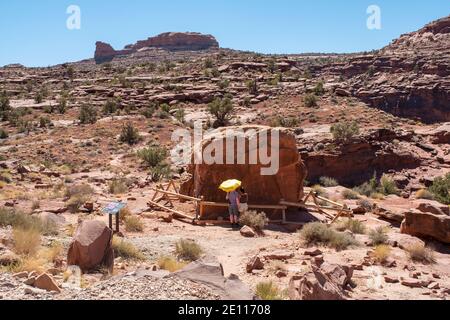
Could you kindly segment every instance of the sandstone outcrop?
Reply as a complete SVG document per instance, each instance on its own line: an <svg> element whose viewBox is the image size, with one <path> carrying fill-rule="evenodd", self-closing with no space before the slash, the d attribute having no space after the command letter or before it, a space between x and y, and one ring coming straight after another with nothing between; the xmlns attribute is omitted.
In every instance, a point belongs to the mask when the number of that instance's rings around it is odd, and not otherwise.
<svg viewBox="0 0 450 320"><path fill-rule="evenodd" d="M401 225L401 231L402 233L420 237L430 237L442 242L449 244L450 242L450 217L445 215L435 215L431 213L425 213L415 210L405 213L405 219Z"/></svg>
<svg viewBox="0 0 450 320"><path fill-rule="evenodd" d="M145 48L158 48L170 51L196 51L205 50L213 48L218 48L219 44L215 38L211 35L204 35L199 33L187 32L189 33L173 32L164 33L154 37L151 37L146 40L139 41L135 44L126 46L123 50L114 50L111 45L103 42L97 42L96 44L95 59L97 63L100 63L112 60L115 56L131 54Z"/></svg>
<svg viewBox="0 0 450 320"><path fill-rule="evenodd" d="M275 205L282 199L289 201L296 202L303 197L303 185L306 174L306 168L298 153L295 138L288 130L261 126L245 126L241 127L231 127L218 129L205 136L200 145L195 148L202 153L209 150L223 151L222 163L226 163L226 140L235 137L234 152L231 152L234 164L209 164L203 163L190 165L188 171L192 176L181 187L181 193L192 196L204 196L205 201L225 202L226 193L217 189L223 181L230 179L239 179L250 196L249 203ZM270 165L263 165L259 160L250 165L249 157L254 151L263 153L271 150L271 138L272 132L279 134L279 156L273 156L279 160L279 169L275 174L263 175L262 169L270 167ZM238 157L236 137L240 137L245 143L245 164L238 164ZM206 207L203 218L214 218L221 214L226 214L227 209L221 208ZM268 147L266 150L260 149L263 136L268 137ZM249 147L258 141L256 150Z"/></svg>

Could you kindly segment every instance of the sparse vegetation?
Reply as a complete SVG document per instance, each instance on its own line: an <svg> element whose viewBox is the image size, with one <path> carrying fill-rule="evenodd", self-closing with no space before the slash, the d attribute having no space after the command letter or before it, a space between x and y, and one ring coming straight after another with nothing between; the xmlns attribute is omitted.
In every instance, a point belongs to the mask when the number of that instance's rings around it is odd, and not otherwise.
<svg viewBox="0 0 450 320"><path fill-rule="evenodd" d="M286 117L277 115L273 120L272 118L271 125L272 127L276 127L293 128L298 126L299 124L299 119L295 117Z"/></svg>
<svg viewBox="0 0 450 320"><path fill-rule="evenodd" d="M215 117L215 121L213 125L216 128L226 126L231 119L231 115L234 109L231 97L228 95L223 98L224 99L217 98L212 102L208 105L208 109L209 113Z"/></svg>
<svg viewBox="0 0 450 320"><path fill-rule="evenodd" d="M38 250L40 245L41 239L41 235L38 229L32 228L25 229L23 228L16 228L13 230L14 250L17 254L30 256L35 254Z"/></svg>
<svg viewBox="0 0 450 320"><path fill-rule="evenodd" d="M371 230L369 233L369 239L371 240L371 244L374 246L382 245L387 243L389 239L386 231L385 228L380 226L374 230Z"/></svg>
<svg viewBox="0 0 450 320"><path fill-rule="evenodd" d="M325 187L335 187L339 185L338 181L336 179L328 177L320 177L319 180L320 185L324 186Z"/></svg>
<svg viewBox="0 0 450 320"><path fill-rule="evenodd" d="M8 132L2 128L0 128L0 140L3 139L7 139L9 136Z"/></svg>
<svg viewBox="0 0 450 320"><path fill-rule="evenodd" d="M391 247L387 245L382 244L377 246L376 247L373 252L373 256L376 262L382 264L386 262L389 257L391 253Z"/></svg>
<svg viewBox="0 0 450 320"><path fill-rule="evenodd" d="M108 186L109 192L112 194L123 194L127 192L129 188L128 187L127 180L124 178L119 178L111 181Z"/></svg>
<svg viewBox="0 0 450 320"><path fill-rule="evenodd" d="M147 166L151 168L154 168L160 165L166 160L167 156L167 150L164 148L157 146L155 147L151 147L145 148L137 152L138 157L142 159Z"/></svg>
<svg viewBox="0 0 450 320"><path fill-rule="evenodd" d="M447 176L435 178L433 182L433 183L429 190L433 195L435 200L447 205L450 205L450 173L449 173L445 175Z"/></svg>
<svg viewBox="0 0 450 320"><path fill-rule="evenodd" d="M268 301L273 300L282 300L282 296L279 288L272 281L269 281L265 282L261 282L257 284L256 289L256 294L260 299Z"/></svg>
<svg viewBox="0 0 450 320"><path fill-rule="evenodd" d="M114 237L112 243L112 247L114 251L115 256L117 257L121 257L125 259L141 261L146 260L146 259L143 253L135 247L132 243L128 242L123 239L116 237Z"/></svg>
<svg viewBox="0 0 450 320"><path fill-rule="evenodd" d="M256 231L260 232L266 227L268 223L268 219L265 213L263 212L259 213L255 211L247 211L241 215L239 220L241 225L246 225L250 227Z"/></svg>
<svg viewBox="0 0 450 320"><path fill-rule="evenodd" d="M178 258L187 261L194 261L198 260L201 256L203 252L202 248L194 241L181 239L176 244L176 250L175 252Z"/></svg>
<svg viewBox="0 0 450 320"><path fill-rule="evenodd" d="M246 84L250 94L255 95L259 94L258 93L258 84L256 80L248 80Z"/></svg>
<svg viewBox="0 0 450 320"><path fill-rule="evenodd" d="M422 263L423 264L432 264L436 263L436 261L433 250L422 245L418 244L417 245L413 245L407 248L406 249L409 255L410 259L414 262Z"/></svg>
<svg viewBox="0 0 450 320"><path fill-rule="evenodd" d="M388 176L387 175L383 175L380 181L379 192L383 194L384 195L392 195L390 194L398 195L399 193L399 191L394 180Z"/></svg>
<svg viewBox="0 0 450 320"><path fill-rule="evenodd" d="M37 230L40 234L47 235L53 235L57 234L57 228L55 224L47 221L44 221L38 217L29 215L22 212L18 211L12 209L0 208L0 227L5 227L10 226L15 229L24 230Z"/></svg>
<svg viewBox="0 0 450 320"><path fill-rule="evenodd" d="M357 192L354 191L349 189L346 189L342 191L342 195L345 199L352 200L358 200L360 198Z"/></svg>
<svg viewBox="0 0 450 320"><path fill-rule="evenodd" d="M166 270L170 272L175 272L182 269L183 268L187 265L187 262L179 261L174 257L170 256L163 256L159 258L157 263L160 269Z"/></svg>
<svg viewBox="0 0 450 320"><path fill-rule="evenodd" d="M358 123L355 121L350 122L344 121L346 122L340 122L336 124L334 124L331 128L331 132L335 141L342 142L347 142L355 137L355 136L359 135L360 131Z"/></svg>
<svg viewBox="0 0 450 320"><path fill-rule="evenodd" d="M305 241L307 245L322 244L336 249L337 250L344 250L351 246L355 246L359 244L354 238L349 235L345 233L338 232L330 228L325 224L316 222L318 223L310 223L304 226L300 233L300 237Z"/></svg>
<svg viewBox="0 0 450 320"><path fill-rule="evenodd" d="M89 185L85 184L82 184L78 185L73 185L66 189L66 195L69 199L67 203L68 208L70 212L75 213L90 199L93 193L93 190Z"/></svg>
<svg viewBox="0 0 450 320"><path fill-rule="evenodd" d="M316 95L312 94L308 94L304 96L304 103L306 107L311 108L316 107L317 105L317 99Z"/></svg>
<svg viewBox="0 0 450 320"><path fill-rule="evenodd" d="M140 218L136 216L131 216L131 215L125 218L125 228L127 232L143 232L144 230L144 224Z"/></svg>
<svg viewBox="0 0 450 320"><path fill-rule="evenodd" d="M320 96L324 94L325 92L324 86L324 82L323 81L319 81L321 82L318 82L314 89L314 93L316 96Z"/></svg>
<svg viewBox="0 0 450 320"><path fill-rule="evenodd" d="M352 233L357 234L364 234L366 230L365 226L364 225L361 221L349 218L344 218L346 219L341 219L336 225L336 230L341 231L350 230Z"/></svg>
<svg viewBox="0 0 450 320"><path fill-rule="evenodd" d="M87 104L83 105L82 104L79 115L79 120L81 124L92 124L96 123L97 119L97 113L96 109L92 106Z"/></svg>
<svg viewBox="0 0 450 320"><path fill-rule="evenodd" d="M138 131L131 123L128 123L127 125L123 127L120 135L119 140L120 142L129 144L130 145L134 145L139 143L142 139L142 138L139 133L139 129Z"/></svg>
<svg viewBox="0 0 450 320"><path fill-rule="evenodd" d="M416 192L415 197L418 199L423 199L432 200L434 199L434 195L429 191L426 189L421 189Z"/></svg>
<svg viewBox="0 0 450 320"><path fill-rule="evenodd" d="M118 109L118 103L116 100L112 99L108 99L104 106L102 112L104 113L102 114L108 115L116 113Z"/></svg>

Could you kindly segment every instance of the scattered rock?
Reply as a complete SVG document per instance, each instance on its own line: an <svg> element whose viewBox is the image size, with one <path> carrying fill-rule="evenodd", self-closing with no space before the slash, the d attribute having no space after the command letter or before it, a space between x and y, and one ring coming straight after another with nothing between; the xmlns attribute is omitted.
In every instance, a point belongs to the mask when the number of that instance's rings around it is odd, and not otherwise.
<svg viewBox="0 0 450 320"><path fill-rule="evenodd" d="M316 256L322 255L322 251L320 249L316 248L313 248L305 250L304 255L315 257Z"/></svg>
<svg viewBox="0 0 450 320"><path fill-rule="evenodd" d="M278 251L274 251L263 255L266 260L282 260L282 261L290 259L294 257L295 256L293 252L280 250Z"/></svg>
<svg viewBox="0 0 450 320"><path fill-rule="evenodd" d="M413 210L405 213L405 221L401 225L401 233L408 234L415 236L424 237L431 237L441 242L449 244L450 242L450 216L442 215L444 216L439 216L429 213L425 213L418 211Z"/></svg>
<svg viewBox="0 0 450 320"><path fill-rule="evenodd" d="M398 278L397 277L385 276L384 279L386 283L398 283L400 282Z"/></svg>
<svg viewBox="0 0 450 320"><path fill-rule="evenodd" d="M264 269L264 264L260 258L259 256L254 256L256 257L251 258L249 262L247 263L246 268L247 273L252 273L253 270L260 270Z"/></svg>
<svg viewBox="0 0 450 320"><path fill-rule="evenodd" d="M251 228L247 226L243 226L245 227L241 228L240 232L242 236L251 238L256 236L256 232Z"/></svg>
<svg viewBox="0 0 450 320"><path fill-rule="evenodd" d="M60 293L62 291L61 290L55 282L52 277L46 273L44 273L39 276L35 280L33 285L37 288L42 289L48 291L52 291Z"/></svg>

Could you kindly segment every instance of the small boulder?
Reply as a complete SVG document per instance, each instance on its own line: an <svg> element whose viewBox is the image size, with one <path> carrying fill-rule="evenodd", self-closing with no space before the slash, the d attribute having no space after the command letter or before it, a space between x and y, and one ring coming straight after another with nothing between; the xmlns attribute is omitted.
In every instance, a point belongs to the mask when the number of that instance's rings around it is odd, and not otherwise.
<svg viewBox="0 0 450 320"><path fill-rule="evenodd" d="M450 242L450 216L442 215L444 216L439 216L429 213L425 213L415 210L413 210L405 213L405 219L401 226L401 233L407 234L419 237L430 237L442 242L449 244Z"/></svg>
<svg viewBox="0 0 450 320"><path fill-rule="evenodd" d="M282 261L290 259L294 257L295 256L293 252L289 251L281 250L277 250L279 251L275 251L265 254L264 257L267 260L282 260Z"/></svg>
<svg viewBox="0 0 450 320"><path fill-rule="evenodd" d="M313 248L305 250L304 255L315 257L316 256L322 255L322 251L320 249L316 248Z"/></svg>
<svg viewBox="0 0 450 320"><path fill-rule="evenodd" d="M264 269L264 264L260 258L259 256L254 256L256 257L251 258L248 263L247 262L246 269L247 273L252 273L253 270L260 270Z"/></svg>
<svg viewBox="0 0 450 320"><path fill-rule="evenodd" d="M166 223L172 223L173 219L173 214L164 212L162 212L158 214L158 219L159 219Z"/></svg>
<svg viewBox="0 0 450 320"><path fill-rule="evenodd" d="M256 236L256 232L251 228L248 226L243 226L245 227L241 228L240 232L242 236L251 238Z"/></svg>
<svg viewBox="0 0 450 320"><path fill-rule="evenodd" d="M55 282L51 276L46 273L44 273L39 276L38 276L34 282L33 286L37 288L42 289L48 291L53 291L59 293L61 292L61 290Z"/></svg>

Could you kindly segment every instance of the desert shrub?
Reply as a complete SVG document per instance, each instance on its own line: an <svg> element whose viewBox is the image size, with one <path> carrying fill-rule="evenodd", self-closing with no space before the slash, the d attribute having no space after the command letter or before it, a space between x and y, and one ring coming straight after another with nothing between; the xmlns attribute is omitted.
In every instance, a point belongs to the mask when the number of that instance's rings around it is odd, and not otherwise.
<svg viewBox="0 0 450 320"><path fill-rule="evenodd" d="M82 185L73 185L66 189L66 194L65 194L69 199L67 203L68 210L72 213L76 213L81 207L83 205L90 199L94 191L93 190L89 185L85 184L80 184Z"/></svg>
<svg viewBox="0 0 450 320"><path fill-rule="evenodd" d="M57 109L60 114L65 114L67 110L67 98L64 96L62 96L59 100L58 102Z"/></svg>
<svg viewBox="0 0 450 320"><path fill-rule="evenodd" d="M335 179L328 177L320 177L319 180L320 185L321 185L325 187L335 187L339 185L338 181Z"/></svg>
<svg viewBox="0 0 450 320"><path fill-rule="evenodd" d="M273 120L272 118L271 125L273 127L279 127L290 128L297 127L299 124L299 119L295 117L286 117L278 115Z"/></svg>
<svg viewBox="0 0 450 320"><path fill-rule="evenodd" d="M409 256L412 261L421 263L426 264L432 264L436 263L436 259L435 258L434 253L431 249L419 244L415 245L413 245L406 248L407 253L408 252Z"/></svg>
<svg viewBox="0 0 450 320"><path fill-rule="evenodd" d="M331 126L331 130L330 130L333 136L334 140L342 142L346 142L350 140L354 137L358 135L359 135L360 131L358 123L355 121L350 122L344 121L346 122L340 122Z"/></svg>
<svg viewBox="0 0 450 320"><path fill-rule="evenodd" d="M357 201L357 205L363 208L368 212L372 211L373 207L373 205L369 200L363 199L361 199Z"/></svg>
<svg viewBox="0 0 450 320"><path fill-rule="evenodd" d="M39 127L42 128L46 128L50 126L51 126L52 122L51 121L48 117L40 117L39 122Z"/></svg>
<svg viewBox="0 0 450 320"><path fill-rule="evenodd" d="M82 105L80 111L79 116L79 120L81 124L92 124L96 123L97 119L97 112L95 108L93 106L85 104L86 105Z"/></svg>
<svg viewBox="0 0 450 320"><path fill-rule="evenodd" d="M164 148L157 146L155 147L151 147L145 148L137 152L138 157L142 159L147 166L153 168L159 165L163 162L164 162L167 157L167 150Z"/></svg>
<svg viewBox="0 0 450 320"><path fill-rule="evenodd" d="M213 68L214 64L212 59L211 58L207 58L204 63L204 67L208 69Z"/></svg>
<svg viewBox="0 0 450 320"><path fill-rule="evenodd" d="M11 110L10 101L7 93L5 92L7 91L1 91L0 94L0 119L3 120L7 120L7 116L10 110Z"/></svg>
<svg viewBox="0 0 450 320"><path fill-rule="evenodd" d="M222 90L223 90L229 87L230 83L231 82L227 79L225 79L220 81L219 80L218 87Z"/></svg>
<svg viewBox="0 0 450 320"><path fill-rule="evenodd" d="M144 230L144 224L140 218L136 216L129 216L125 218L125 228L127 232L143 232Z"/></svg>
<svg viewBox="0 0 450 320"><path fill-rule="evenodd" d="M112 247L114 251L115 256L117 257L121 257L125 259L142 261L146 259L143 253L138 249L131 243L117 237L114 237L112 243Z"/></svg>
<svg viewBox="0 0 450 320"><path fill-rule="evenodd" d="M208 106L208 110L211 115L215 117L215 121L213 125L216 128L226 126L230 120L234 107L230 96L226 95L223 99L217 98L212 102Z"/></svg>
<svg viewBox="0 0 450 320"><path fill-rule="evenodd" d="M420 189L422 190L418 190L415 194L415 197L418 199L423 199L432 200L434 199L434 195L429 191L425 189Z"/></svg>
<svg viewBox="0 0 450 320"><path fill-rule="evenodd" d="M152 118L155 112L156 108L153 106L148 106L144 108L141 112L141 113L144 117L148 119Z"/></svg>
<svg viewBox="0 0 450 320"><path fill-rule="evenodd" d="M259 94L258 93L258 84L256 80L248 80L246 84L250 94L255 95Z"/></svg>
<svg viewBox="0 0 450 320"><path fill-rule="evenodd" d="M181 108L180 108L176 111L175 116L175 117L180 123L184 124L185 122L185 110Z"/></svg>
<svg viewBox="0 0 450 320"><path fill-rule="evenodd" d="M2 128L0 128L0 139L7 139L9 136L8 132Z"/></svg>
<svg viewBox="0 0 450 320"><path fill-rule="evenodd" d="M328 197L328 193L324 188L319 185L315 185L312 187L312 191L314 191L318 196L325 197L325 198Z"/></svg>
<svg viewBox="0 0 450 320"><path fill-rule="evenodd" d="M282 295L279 288L272 281L269 281L265 282L261 282L257 284L256 289L256 294L260 299L269 301L272 300L282 300Z"/></svg>
<svg viewBox="0 0 450 320"><path fill-rule="evenodd" d="M11 266L9 266L9 271L12 273L24 272L25 271L30 273L31 272L36 272L39 274L45 272L46 268L47 261L39 256L32 255L30 256L26 256L22 257L19 263Z"/></svg>
<svg viewBox="0 0 450 320"><path fill-rule="evenodd" d="M172 174L172 172L170 166L166 165L162 165L160 164L156 166L151 168L150 169L149 175L152 182L158 182L166 178L171 178Z"/></svg>
<svg viewBox="0 0 450 320"><path fill-rule="evenodd" d="M198 260L201 256L203 252L202 248L194 241L181 239L176 244L176 248L175 252L178 258L187 261L194 261Z"/></svg>
<svg viewBox="0 0 450 320"><path fill-rule="evenodd" d="M380 226L374 230L371 230L369 233L369 238L371 241L372 245L377 246L377 245L381 245L387 243L389 238L385 229L385 228Z"/></svg>
<svg viewBox="0 0 450 320"><path fill-rule="evenodd" d="M170 272L175 272L185 267L187 264L186 262L178 261L175 257L169 256L162 256L158 259L157 263L160 269L166 270Z"/></svg>
<svg viewBox="0 0 450 320"><path fill-rule="evenodd" d="M44 96L42 91L38 91L35 95L34 100L36 104L41 104L43 101L45 97Z"/></svg>
<svg viewBox="0 0 450 320"><path fill-rule="evenodd" d="M370 197L371 198L377 200L382 200L384 199L384 195L383 194L378 192L375 192L371 194Z"/></svg>
<svg viewBox="0 0 450 320"><path fill-rule="evenodd" d="M305 106L309 108L316 107L317 105L317 99L316 95L312 94L308 94L304 96L304 102Z"/></svg>
<svg viewBox="0 0 450 320"><path fill-rule="evenodd" d="M120 135L119 140L120 142L129 144L130 145L134 145L138 143L142 140L141 136L139 134L139 130L134 127L131 123L128 123L127 125L123 127Z"/></svg>
<svg viewBox="0 0 450 320"><path fill-rule="evenodd" d="M30 229L16 228L13 230L14 250L17 254L26 255L34 255L38 251L40 244L41 240L41 236L40 232L36 229L32 228Z"/></svg>
<svg viewBox="0 0 450 320"><path fill-rule="evenodd" d="M126 207L122 209L121 210L119 215L119 219L121 222L125 222L125 221L128 217L132 215L131 211Z"/></svg>
<svg viewBox="0 0 450 320"><path fill-rule="evenodd" d="M390 246L381 244L383 245L377 245L373 253L373 256L376 262L382 264L386 262L391 253L391 248Z"/></svg>
<svg viewBox="0 0 450 320"><path fill-rule="evenodd" d="M352 200L358 200L360 198L357 192L349 189L346 189L342 191L342 195L345 199Z"/></svg>
<svg viewBox="0 0 450 320"><path fill-rule="evenodd" d="M313 91L316 96L320 96L324 94L325 92L324 86L324 82L323 81L319 81L321 82L318 82Z"/></svg>
<svg viewBox="0 0 450 320"><path fill-rule="evenodd" d="M247 211L241 215L239 220L241 225L246 225L257 231L261 231L266 227L268 223L268 219L265 213L263 212L259 213L255 211Z"/></svg>
<svg viewBox="0 0 450 320"><path fill-rule="evenodd" d="M40 233L44 235L57 235L57 226L53 223L49 221L45 221L38 217L29 215L22 212L16 211L12 209L0 208L0 227L5 227L10 226L15 229L26 230L36 230Z"/></svg>
<svg viewBox="0 0 450 320"><path fill-rule="evenodd" d="M380 181L379 192L383 194L384 195L388 195L395 194L395 195L399 194L399 191L395 182L393 179L386 175L383 175Z"/></svg>
<svg viewBox="0 0 450 320"><path fill-rule="evenodd" d="M112 99L108 99L102 109L103 114L107 115L116 113L118 109L118 104L116 100Z"/></svg>
<svg viewBox="0 0 450 320"><path fill-rule="evenodd" d="M364 225L361 221L349 218L344 218L346 219L341 219L336 225L336 229L340 231L349 230L354 233L357 234L364 234L366 230L365 226Z"/></svg>
<svg viewBox="0 0 450 320"><path fill-rule="evenodd" d="M378 188L378 182L377 177L375 172L373 176L368 182L366 182L361 185L354 188L352 189L356 192L362 195L369 197L374 193L376 193Z"/></svg>
<svg viewBox="0 0 450 320"><path fill-rule="evenodd" d="M127 192L128 192L128 187L127 180L123 178L119 178L111 181L108 186L109 192L112 194L123 194Z"/></svg>
<svg viewBox="0 0 450 320"><path fill-rule="evenodd" d="M53 242L49 247L43 248L38 252L38 256L44 259L49 262L54 263L59 258L60 258L64 251L64 249L63 245L59 242Z"/></svg>
<svg viewBox="0 0 450 320"><path fill-rule="evenodd" d="M358 242L351 236L345 233L338 232L330 228L326 225L322 223L316 222L318 223L310 223L304 226L300 233L300 237L305 241L307 245L320 244L328 246L336 249L337 250L344 250L350 246L358 245Z"/></svg>
<svg viewBox="0 0 450 320"><path fill-rule="evenodd" d="M450 205L450 173L449 173L445 175L447 176L435 178L433 182L433 183L429 190L433 195L435 200L436 200L444 204Z"/></svg>

